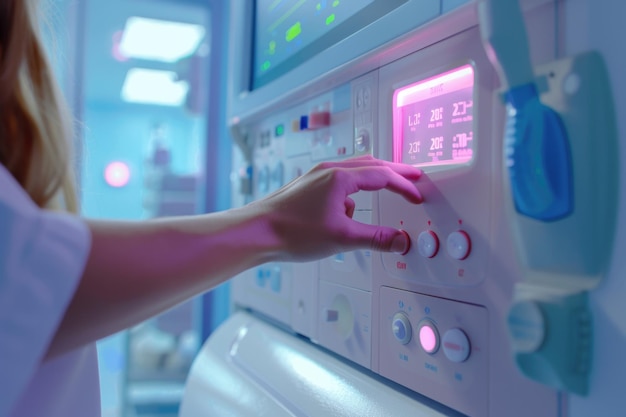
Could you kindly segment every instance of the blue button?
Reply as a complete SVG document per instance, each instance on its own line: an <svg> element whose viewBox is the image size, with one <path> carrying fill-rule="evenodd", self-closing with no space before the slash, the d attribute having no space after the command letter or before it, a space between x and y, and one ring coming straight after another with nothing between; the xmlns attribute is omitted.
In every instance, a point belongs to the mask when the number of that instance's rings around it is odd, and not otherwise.
<svg viewBox="0 0 626 417"><path fill-rule="evenodd" d="M393 328L394 330L394 334L398 339L403 340L406 336L406 328L400 319L393 322L395 323L394 324Z"/></svg>
<svg viewBox="0 0 626 417"><path fill-rule="evenodd" d="M392 322L392 331L394 336L400 343L405 344L409 343L411 339L412 335L411 324L407 316L403 312L399 312L394 315Z"/></svg>
<svg viewBox="0 0 626 417"><path fill-rule="evenodd" d="M300 117L300 130L304 130L308 129L309 125L309 119L308 115L304 115Z"/></svg>
<svg viewBox="0 0 626 417"><path fill-rule="evenodd" d="M271 283L270 283L272 291L279 293L280 293L282 284L282 280L281 280L280 276L272 278Z"/></svg>
<svg viewBox="0 0 626 417"><path fill-rule="evenodd" d="M276 266L271 272L270 287L272 291L279 293L280 293L282 286L282 276L280 267ZM269 269L267 273L270 273Z"/></svg>
<svg viewBox="0 0 626 417"><path fill-rule="evenodd" d="M263 287L265 286L266 276L265 277L265 272L263 268L258 268L257 271L256 281L258 286Z"/></svg>

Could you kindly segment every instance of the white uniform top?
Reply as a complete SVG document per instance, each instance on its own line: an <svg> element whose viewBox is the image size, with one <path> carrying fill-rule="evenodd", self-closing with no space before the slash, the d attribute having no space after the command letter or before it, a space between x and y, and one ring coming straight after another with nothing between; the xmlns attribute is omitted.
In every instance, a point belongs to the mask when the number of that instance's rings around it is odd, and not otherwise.
<svg viewBox="0 0 626 417"><path fill-rule="evenodd" d="M90 247L90 234L85 224L76 217L39 209L4 167L0 164L0 417L85 417L100 416L99 383L95 345L86 346L52 360L43 362L43 358L79 282Z"/></svg>

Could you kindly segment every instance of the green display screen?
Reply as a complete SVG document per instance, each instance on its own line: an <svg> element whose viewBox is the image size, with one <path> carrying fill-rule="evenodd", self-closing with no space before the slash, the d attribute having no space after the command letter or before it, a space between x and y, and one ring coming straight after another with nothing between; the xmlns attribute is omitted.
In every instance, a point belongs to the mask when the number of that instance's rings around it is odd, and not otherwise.
<svg viewBox="0 0 626 417"><path fill-rule="evenodd" d="M349 36L408 0L257 0L255 4L253 54L252 89L260 87L296 68L308 59Z"/></svg>

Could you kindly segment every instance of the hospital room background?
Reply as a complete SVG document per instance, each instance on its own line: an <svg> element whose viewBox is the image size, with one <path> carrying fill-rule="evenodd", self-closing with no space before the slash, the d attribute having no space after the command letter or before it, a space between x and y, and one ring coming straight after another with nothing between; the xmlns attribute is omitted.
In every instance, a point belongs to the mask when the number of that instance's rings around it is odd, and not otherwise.
<svg viewBox="0 0 626 417"><path fill-rule="evenodd" d="M320 162L367 155L420 167L426 175L418 184L427 201L417 209L388 192L357 193L355 220L405 229L412 242L406 254L384 254L361 250L305 264L273 263L259 266L142 324L98 342L103 417L300 416L626 416L623 402L626 344L624 183L626 95L624 37L626 3L616 0L52 0L48 44L61 85L77 121L75 144L82 214L91 218L146 219L211 212L240 206L271 193Z"/></svg>

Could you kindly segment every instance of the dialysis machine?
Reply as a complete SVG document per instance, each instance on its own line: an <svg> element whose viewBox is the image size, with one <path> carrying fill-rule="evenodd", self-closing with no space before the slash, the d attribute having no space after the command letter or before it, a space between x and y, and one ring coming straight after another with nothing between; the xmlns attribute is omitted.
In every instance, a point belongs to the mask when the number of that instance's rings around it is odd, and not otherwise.
<svg viewBox="0 0 626 417"><path fill-rule="evenodd" d="M528 188L539 182L554 192L552 169L542 178L541 167L557 165L576 180L578 144L565 144L565 162L543 165L531 156L538 151L545 160L559 159L560 151L514 138L530 130L519 126L522 109L504 98L506 63L494 34L514 43L514 37L495 33L503 28L479 22L479 6L473 2L445 0L281 1L238 1L231 3L231 52L228 113L234 148L233 201L237 206L266 196L320 162L365 155L420 167L425 173L418 183L426 201L414 206L388 191L356 193L354 220L396 227L409 233L412 245L406 254L378 253L367 250L339 254L313 263L268 263L241 274L232 281L233 315L204 345L192 368L180 415L268 415L557 416L566 415L566 391L584 393L591 332L583 294L598 281L603 266L581 265L578 271L551 270L540 241L575 246L580 238L562 232L573 228L567 210L553 218L536 220L534 207L549 217L552 206L528 198ZM520 22L528 27L529 63L543 99L560 112L566 127L580 118L576 102L597 100L585 92L586 71L595 71L585 60L557 61L557 8L551 0L521 1ZM578 204L585 191L565 180L563 200ZM530 166L531 186L519 181L523 164ZM598 163L613 170L615 164L609 156ZM608 241L610 224L596 229ZM609 200L604 213L609 220L614 213ZM582 237L598 240L593 231Z"/></svg>

